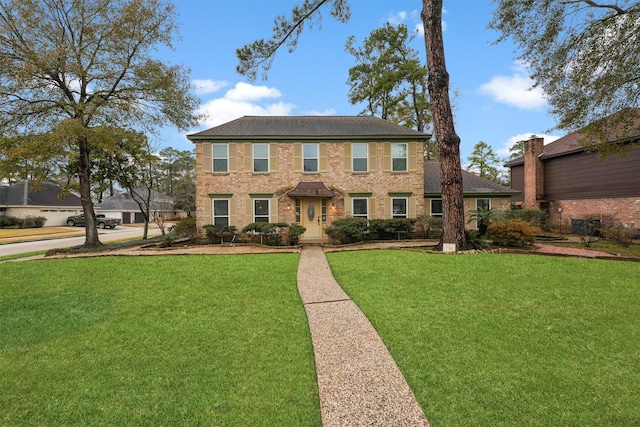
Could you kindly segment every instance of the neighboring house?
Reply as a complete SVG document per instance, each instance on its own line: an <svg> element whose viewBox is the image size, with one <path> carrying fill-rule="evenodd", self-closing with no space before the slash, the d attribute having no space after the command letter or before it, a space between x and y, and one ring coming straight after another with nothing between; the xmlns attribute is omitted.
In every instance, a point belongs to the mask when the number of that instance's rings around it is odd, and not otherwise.
<svg viewBox="0 0 640 427"><path fill-rule="evenodd" d="M49 181L39 182L24 180L9 186L0 186L0 216L6 216L18 218L37 217L42 217L46 218L45 226L66 225L66 217L78 214L82 212L81 198L71 193L67 193L63 198L58 197L62 194L62 188L58 185Z"/></svg>
<svg viewBox="0 0 640 427"><path fill-rule="evenodd" d="M486 209L505 210L511 209L512 197L519 195L519 191L508 188L488 180L468 171L462 170L464 205L465 212L482 208ZM435 160L427 160L424 165L424 182L425 214L437 217L442 217L443 212L441 190L441 171L439 161ZM477 223L472 225L476 227Z"/></svg>
<svg viewBox="0 0 640 427"><path fill-rule="evenodd" d="M196 144L196 215L198 228L208 224L221 226L232 225L240 229L253 222L276 222L297 223L305 227L304 240L325 239L324 228L337 219L350 216L371 219L412 218L425 214L442 216L439 162L424 161L423 151L429 135L374 117L297 117L247 116L201 132L189 135L189 139ZM519 193L463 171L463 179L466 209L474 209L479 206L507 209L510 205L510 196Z"/></svg>
<svg viewBox="0 0 640 427"><path fill-rule="evenodd" d="M148 190L144 189L135 189L134 196L129 192L124 192L117 195L104 198L102 202L95 205L96 211L111 218L119 218L122 224L144 223L144 216L139 204L136 202L136 198L142 197L142 200L147 200ZM152 190L150 202L150 222L154 222L159 215L164 219L169 221L186 217L186 213L182 211L173 208L174 200L170 197L162 193Z"/></svg>
<svg viewBox="0 0 640 427"><path fill-rule="evenodd" d="M612 138L606 142L627 145L624 155L613 154L602 160L598 153L586 151L579 143L583 135L579 130L544 146L542 138L533 138L525 142L524 157L517 159L506 164L511 170L511 187L523 193L513 200L524 208L537 208L546 211L552 223L557 226L567 228L576 220L594 219L601 220L610 218L628 227L635 228L640 227L640 149L628 145L632 142L638 143L640 135L640 118L625 138Z"/></svg>
<svg viewBox="0 0 640 427"><path fill-rule="evenodd" d="M303 240L325 239L324 228L337 219L349 216L374 219L383 218L413 218L423 212L423 147L429 135L374 117L309 116L303 117L289 116L267 117L247 116L201 132L189 135L189 139L196 144L196 217L198 227L208 224L233 225L240 229L253 222L275 222L298 223L306 228Z"/></svg>

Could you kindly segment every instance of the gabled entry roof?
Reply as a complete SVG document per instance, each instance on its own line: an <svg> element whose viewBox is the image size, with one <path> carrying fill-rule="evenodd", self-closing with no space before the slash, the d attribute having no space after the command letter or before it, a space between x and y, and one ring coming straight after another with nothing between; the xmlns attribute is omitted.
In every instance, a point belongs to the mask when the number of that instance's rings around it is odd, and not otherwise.
<svg viewBox="0 0 640 427"><path fill-rule="evenodd" d="M306 140L320 139L327 140L346 140L361 139L374 140L378 139L391 140L405 139L410 140L428 140L431 135L398 125L390 121L371 116L246 116L200 132L188 135L188 139L194 142L209 140L240 140L244 141L259 140Z"/></svg>
<svg viewBox="0 0 640 427"><path fill-rule="evenodd" d="M334 196L334 192L330 191L324 184L323 182L299 182L294 189L287 193L288 196L293 197L313 197L330 198Z"/></svg>

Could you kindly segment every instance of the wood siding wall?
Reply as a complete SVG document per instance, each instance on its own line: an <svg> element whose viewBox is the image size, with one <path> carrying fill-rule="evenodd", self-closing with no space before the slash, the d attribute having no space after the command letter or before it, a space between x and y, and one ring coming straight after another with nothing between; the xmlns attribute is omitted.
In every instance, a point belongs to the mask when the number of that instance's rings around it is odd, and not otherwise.
<svg viewBox="0 0 640 427"><path fill-rule="evenodd" d="M519 165L511 167L511 188L515 190L522 192L512 197L513 202L522 202L524 199L524 165Z"/></svg>
<svg viewBox="0 0 640 427"><path fill-rule="evenodd" d="M596 153L581 153L544 160L544 172L545 176L544 189L544 198L548 200L571 199L603 198L640 196L640 149L629 150L626 157L621 159L619 155L612 155L602 162ZM521 189L514 186L514 168L512 168L512 188Z"/></svg>

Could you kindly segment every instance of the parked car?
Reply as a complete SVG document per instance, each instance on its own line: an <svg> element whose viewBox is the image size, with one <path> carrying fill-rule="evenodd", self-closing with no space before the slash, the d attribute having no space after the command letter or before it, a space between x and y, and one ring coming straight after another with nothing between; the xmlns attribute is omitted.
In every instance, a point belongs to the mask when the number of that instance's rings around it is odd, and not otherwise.
<svg viewBox="0 0 640 427"><path fill-rule="evenodd" d="M120 219L110 218L106 218L105 214L97 214L96 217L97 227L101 229L108 228L112 229L119 225L120 225ZM66 224L69 226L85 226L85 219L84 214L73 216L67 217Z"/></svg>

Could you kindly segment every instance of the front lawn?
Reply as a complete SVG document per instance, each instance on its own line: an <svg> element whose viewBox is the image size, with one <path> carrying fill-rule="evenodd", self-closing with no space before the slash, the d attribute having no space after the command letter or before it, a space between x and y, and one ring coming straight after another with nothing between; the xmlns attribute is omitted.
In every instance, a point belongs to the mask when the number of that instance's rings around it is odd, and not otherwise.
<svg viewBox="0 0 640 427"><path fill-rule="evenodd" d="M504 254L448 255L388 250L384 251L360 251L326 254L336 279L372 322L389 348L433 426L575 426L594 425L623 426L640 425L640 263Z"/></svg>
<svg viewBox="0 0 640 427"><path fill-rule="evenodd" d="M297 254L275 255L114 257L51 260L0 264L0 425L12 426L135 425L143 426L158 425L264 426L280 425L317 426L321 424L311 341L305 314L296 286Z"/></svg>

